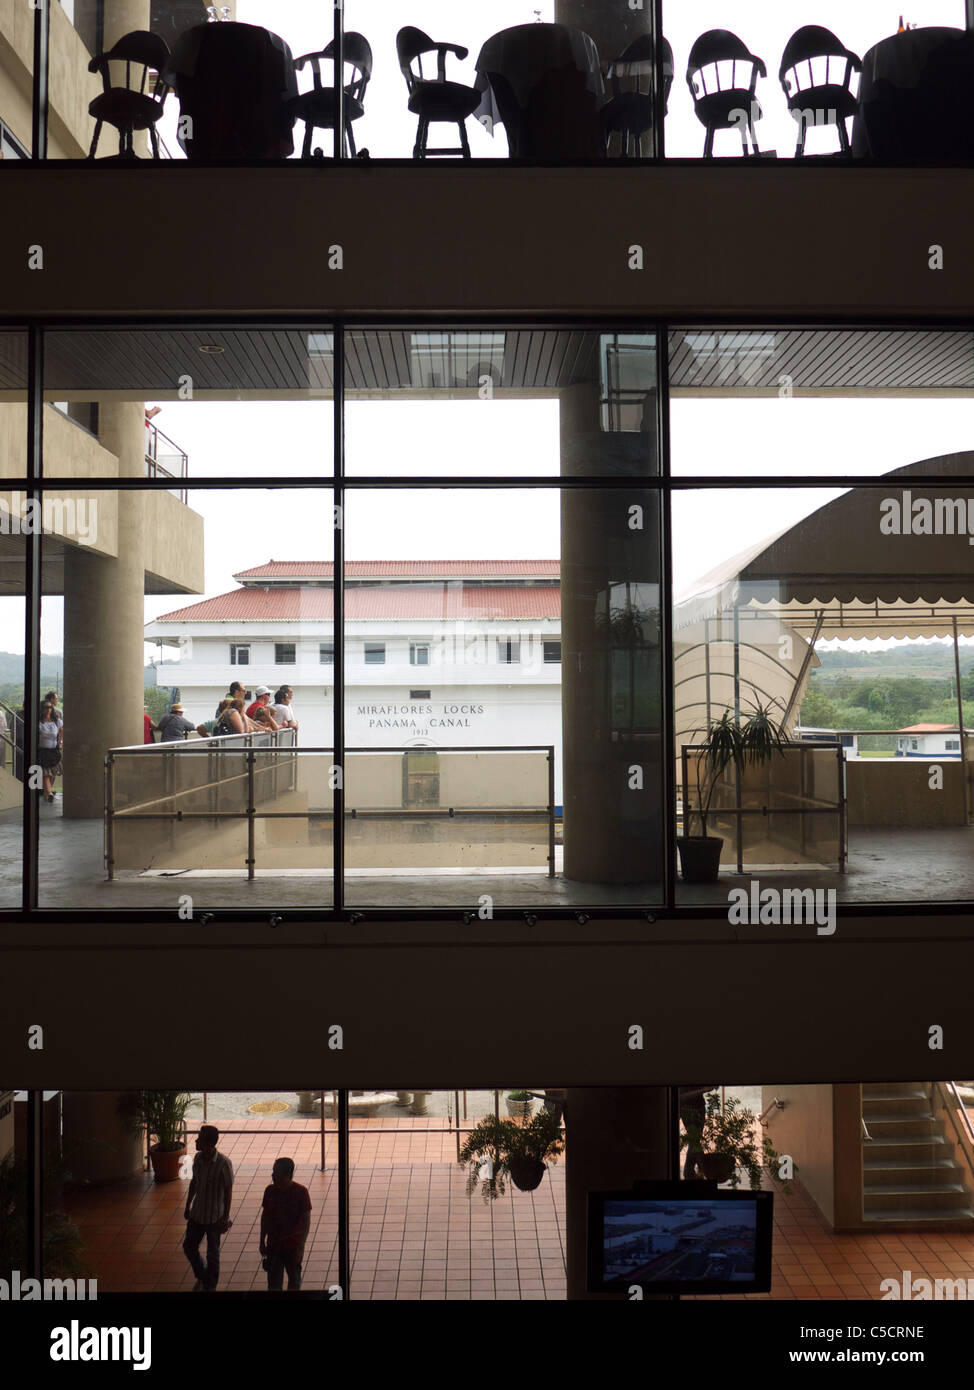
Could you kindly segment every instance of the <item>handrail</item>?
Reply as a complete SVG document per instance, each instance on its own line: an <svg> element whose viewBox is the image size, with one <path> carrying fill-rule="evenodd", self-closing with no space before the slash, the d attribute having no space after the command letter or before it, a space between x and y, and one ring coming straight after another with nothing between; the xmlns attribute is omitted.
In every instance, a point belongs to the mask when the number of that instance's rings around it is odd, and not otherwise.
<svg viewBox="0 0 974 1390"><path fill-rule="evenodd" d="M175 826L210 822L228 827L242 820L247 822L247 849L243 860L249 880L256 876L256 822L307 821L309 828L335 815L331 796L312 807L299 799L297 809L286 802L283 809L267 809L285 794L299 790L299 759L305 755L334 757L333 747L297 746L295 729L279 729L111 748L105 758L105 861L108 880L114 879L121 826L150 821L160 822L162 835L176 835ZM404 768L402 803L394 795L386 805L346 808L348 818L417 820L505 817L513 821L544 818L547 828L547 875L556 876L555 792L555 750L553 744L532 745L452 745L433 748L393 746L346 747L345 755L393 755L408 764L409 755L512 754L543 754L546 765L545 787L532 805L427 805L410 797ZM135 778L133 758L155 759L154 770L145 765L125 795L132 803L118 806L118 764L127 762ZM183 760L202 757L208 758L198 774ZM138 863L128 862L122 867L139 868ZM228 765L222 753L234 760Z"/></svg>
<svg viewBox="0 0 974 1390"><path fill-rule="evenodd" d="M974 1180L974 1128L955 1081L939 1082L932 1083L945 1113L950 1119L969 1174ZM957 1118L958 1113L963 1121L959 1126ZM953 1105L949 1103L952 1099Z"/></svg>

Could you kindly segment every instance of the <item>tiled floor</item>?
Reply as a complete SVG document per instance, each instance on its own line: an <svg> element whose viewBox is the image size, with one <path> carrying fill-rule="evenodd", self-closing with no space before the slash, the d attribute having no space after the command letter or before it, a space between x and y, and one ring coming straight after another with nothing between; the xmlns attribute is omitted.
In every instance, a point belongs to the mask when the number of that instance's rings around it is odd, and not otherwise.
<svg viewBox="0 0 974 1390"><path fill-rule="evenodd" d="M361 1299L536 1300L565 1298L565 1162L550 1166L541 1186L531 1194L513 1190L491 1203L466 1195L465 1174L457 1167L455 1137L431 1132L445 1123L441 1120L403 1117L355 1120L350 1141L352 1297ZM913 1278L974 1278L974 1233L833 1235L807 1198L797 1192L789 1198L776 1193L772 1293L745 1297L761 1299L879 1299L882 1279L911 1270ZM319 1136L316 1121L277 1121L286 1134L267 1135L268 1121L238 1121L241 1134L225 1135L219 1146L234 1164L233 1227L222 1243L220 1288L231 1291L265 1287L258 1251L260 1199L274 1158L286 1153L296 1161L295 1179L309 1187L313 1206L311 1232L306 1250L304 1287L323 1287L337 1282L337 1140L333 1131L326 1136L326 1172L318 1172ZM84 1235L90 1272L101 1291L190 1291L194 1279L181 1249L186 1182L158 1185L148 1176L73 1195L66 1205Z"/></svg>

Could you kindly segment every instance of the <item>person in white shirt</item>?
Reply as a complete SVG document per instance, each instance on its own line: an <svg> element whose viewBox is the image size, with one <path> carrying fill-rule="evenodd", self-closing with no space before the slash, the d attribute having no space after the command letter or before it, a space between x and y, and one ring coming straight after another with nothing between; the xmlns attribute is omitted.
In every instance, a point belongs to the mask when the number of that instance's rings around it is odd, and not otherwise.
<svg viewBox="0 0 974 1390"><path fill-rule="evenodd" d="M234 1175L230 1160L216 1149L220 1134L214 1125L202 1125L196 1143L197 1150L184 1212L187 1228L182 1248L196 1276L195 1292L214 1291L218 1283L220 1268L220 1239L230 1228L230 1213ZM199 1248L205 1234L207 1242L207 1257L205 1263L200 1259Z"/></svg>
<svg viewBox="0 0 974 1390"><path fill-rule="evenodd" d="M282 687L275 693L275 703L272 707L272 712L275 720L279 726L297 730L298 725L295 719L292 705L293 691L291 687Z"/></svg>

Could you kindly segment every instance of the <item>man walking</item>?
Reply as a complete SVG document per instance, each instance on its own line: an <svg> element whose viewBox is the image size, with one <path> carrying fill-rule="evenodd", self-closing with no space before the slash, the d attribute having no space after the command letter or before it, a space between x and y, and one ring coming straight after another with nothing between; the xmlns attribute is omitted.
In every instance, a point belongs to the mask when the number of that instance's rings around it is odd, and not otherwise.
<svg viewBox="0 0 974 1390"><path fill-rule="evenodd" d="M229 1217L233 1183L233 1168L226 1156L217 1152L218 1129L211 1125L202 1125L196 1143L197 1150L184 1215L188 1227L182 1248L196 1276L194 1292L215 1290L219 1278L220 1260L220 1238L230 1227ZM204 1234L207 1241L207 1256L205 1265L200 1256L199 1251Z"/></svg>
<svg viewBox="0 0 974 1390"><path fill-rule="evenodd" d="M263 1193L260 1234L260 1255L264 1257L269 1291L282 1291L285 1270L288 1277L288 1292L295 1292L301 1288L301 1269L306 1241L310 1227L311 1202L307 1188L293 1181L294 1161L282 1156L273 1163L272 1182Z"/></svg>

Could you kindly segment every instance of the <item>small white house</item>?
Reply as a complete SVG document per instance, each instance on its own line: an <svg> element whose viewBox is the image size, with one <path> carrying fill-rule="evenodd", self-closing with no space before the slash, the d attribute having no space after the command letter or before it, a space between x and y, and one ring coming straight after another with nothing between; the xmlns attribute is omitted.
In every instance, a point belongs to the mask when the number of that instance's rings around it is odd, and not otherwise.
<svg viewBox="0 0 974 1390"><path fill-rule="evenodd" d="M961 754L960 736L956 725L929 723L921 723L901 729L897 744L896 757L933 758L960 758ZM971 730L965 730L965 734L971 734Z"/></svg>

